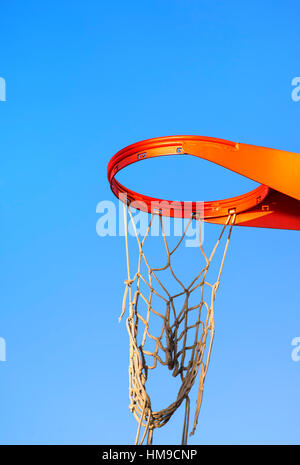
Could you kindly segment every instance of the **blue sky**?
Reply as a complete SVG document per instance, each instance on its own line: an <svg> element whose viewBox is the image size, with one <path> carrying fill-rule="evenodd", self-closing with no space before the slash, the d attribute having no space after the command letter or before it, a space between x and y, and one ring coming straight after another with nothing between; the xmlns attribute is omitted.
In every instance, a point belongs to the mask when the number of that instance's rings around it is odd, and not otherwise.
<svg viewBox="0 0 300 465"><path fill-rule="evenodd" d="M113 200L106 178L106 166L111 156L122 147L145 138L176 134L198 134L300 152L299 129L300 104L291 99L291 79L300 75L299 30L299 1L230 1L169 0L100 2L95 0L80 1L24 2L16 0L2 5L0 23L1 50L0 73L7 83L7 102L0 102L1 146L0 184L1 188L1 288L0 337L6 338L7 362L0 362L0 399L1 407L0 440L2 444L125 444L133 442L137 424L128 411L128 339L124 321L118 324L126 272L125 265L124 239L119 237L98 237L96 233L96 205L102 200ZM189 440L191 444L299 443L299 398L300 364L291 360L292 339L300 335L299 296L299 232L235 228L216 304L216 335L211 364L206 380L204 401L196 435ZM158 160L132 167L120 175L129 186L161 197L209 200L245 192L254 183L203 162L191 158ZM178 444L182 423L182 410L154 438L155 443ZM169 401L167 388L161 385L161 398ZM214 226L205 228L206 237L214 237Z"/></svg>

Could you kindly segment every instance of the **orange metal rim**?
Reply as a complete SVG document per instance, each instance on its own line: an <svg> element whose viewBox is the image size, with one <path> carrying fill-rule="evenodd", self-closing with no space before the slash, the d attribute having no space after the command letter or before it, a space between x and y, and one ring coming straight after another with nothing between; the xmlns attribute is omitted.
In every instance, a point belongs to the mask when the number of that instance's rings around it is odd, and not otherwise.
<svg viewBox="0 0 300 465"><path fill-rule="evenodd" d="M154 138L135 143L126 147L115 154L108 163L107 176L113 193L122 201L130 203L135 202L134 207L149 213L156 213L166 216L184 218L193 216L212 223L225 224L229 214L236 214L235 225L254 227L300 230L300 154L276 149L245 144L210 137L182 135L184 136L171 136ZM209 161L235 172L260 184L257 188L240 196L207 202L178 202L150 197L133 191L118 182L115 177L118 172L130 164L142 161L147 158L175 155L186 155L186 154L198 157Z"/></svg>

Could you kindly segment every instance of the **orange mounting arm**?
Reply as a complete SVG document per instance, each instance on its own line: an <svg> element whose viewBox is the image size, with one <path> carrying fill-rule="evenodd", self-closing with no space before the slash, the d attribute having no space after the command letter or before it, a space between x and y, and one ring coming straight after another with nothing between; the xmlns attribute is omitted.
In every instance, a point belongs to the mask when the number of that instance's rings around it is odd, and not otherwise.
<svg viewBox="0 0 300 465"><path fill-rule="evenodd" d="M197 156L222 166L261 184L259 187L243 195L218 201L204 202L204 207L201 211L202 219L209 222L225 224L229 213L233 212L237 214L235 225L300 230L300 154L262 147L232 142L220 139L198 136L170 136L151 139L133 144L119 151L110 161L108 165L107 175L113 192L118 198L125 194L128 201L142 201L140 209L150 213L154 211L155 203L168 202L134 192L125 187L114 178L117 172L132 163L148 158L160 156L186 154ZM193 202L188 203L189 208L183 208L183 202L177 202L178 208L174 207L168 212L163 211L158 212L169 216L180 217L201 214L197 209L197 204Z"/></svg>

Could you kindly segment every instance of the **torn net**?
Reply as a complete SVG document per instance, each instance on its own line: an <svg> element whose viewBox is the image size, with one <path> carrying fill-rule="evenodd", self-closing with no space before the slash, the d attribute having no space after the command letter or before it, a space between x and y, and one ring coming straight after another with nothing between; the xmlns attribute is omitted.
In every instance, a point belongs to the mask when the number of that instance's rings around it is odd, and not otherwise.
<svg viewBox="0 0 300 465"><path fill-rule="evenodd" d="M185 409L182 437L182 445L187 443L190 415L190 401L189 394L198 375L198 392L192 430L190 434L194 434L197 424L202 401L204 383L209 363L214 335L214 304L236 214L230 214L210 254L206 255L202 246L201 231L201 221L195 217L190 218L181 237L173 249L169 250L166 234L164 228L163 216L159 215L160 226L166 255L166 264L159 268L151 267L145 254L144 245L149 234L154 217L158 215L152 214L144 237L140 240L130 206L124 204L125 237L128 275L126 280L121 319L128 303L129 313L126 323L130 341L129 384L130 409L138 423L138 427L135 444L152 443L154 429L163 427L184 401ZM174 272L172 265L172 257L182 244L192 221L197 221L199 232L199 246L203 259L204 266L199 266L198 273L186 287ZM159 364L171 371L173 377L180 377L180 387L175 401L166 408L156 411L152 409L151 399L146 388L150 370L156 369ZM130 269L127 212L128 212L138 245L138 256L137 269L133 275ZM213 257L223 241L224 245L219 269L214 283L209 282L207 276ZM175 294L170 293L160 274L168 271L180 287L180 291ZM150 328L153 317L160 322L154 335ZM179 297L184 303L178 307L176 303ZM191 303L191 297L197 292L198 297ZM153 345L150 350L148 340ZM156 304L152 304L155 296ZM146 271L142 271L143 264Z"/></svg>

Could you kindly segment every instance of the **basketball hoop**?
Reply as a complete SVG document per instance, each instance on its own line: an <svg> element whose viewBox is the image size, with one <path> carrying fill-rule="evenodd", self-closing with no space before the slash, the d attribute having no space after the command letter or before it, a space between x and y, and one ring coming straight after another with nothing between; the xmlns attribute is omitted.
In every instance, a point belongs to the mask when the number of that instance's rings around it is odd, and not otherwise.
<svg viewBox="0 0 300 465"><path fill-rule="evenodd" d="M124 202L125 239L127 263L127 273L121 319L128 304L129 312L126 322L130 343L129 382L130 409L139 424L135 444L152 443L154 429L164 426L184 401L185 411L182 438L182 445L187 443L190 415L190 392L198 377L198 393L191 435L195 432L202 401L204 383L210 359L214 335L214 304L232 231L234 225L300 230L300 155L288 152L236 143L218 139L196 136L172 136L147 140L129 146L118 152L108 163L108 177L113 193ZM200 206L195 202L173 202L146 196L128 189L115 179L116 173L130 164L149 158L175 154L189 154L211 161L260 183L259 187L243 195L223 200L207 202ZM196 222L199 229L199 246L203 262L193 279L187 284L181 281L173 268L173 256L179 249L192 222ZM154 410L147 388L147 381L151 370L159 365L169 370L174 378L179 377L181 383L176 399L163 409ZM160 230L166 255L165 263L162 267L154 266L146 255L144 246L149 237L149 232L155 216L159 216ZM185 229L176 246L170 250L164 228L164 217L184 218L188 220ZM204 251L201 239L201 221L221 224L222 228L214 246L209 253ZM132 213L132 201L135 208L150 214L148 228L141 239L138 234ZM131 270L128 234L128 214L138 245L137 269ZM180 288L180 292L172 294L159 274L168 271ZM216 277L211 280L207 279L213 261L219 248L223 247ZM156 335L151 332L151 321L154 317L160 329ZM184 298L184 304L178 307L176 302L179 297ZM158 308L153 303L154 295L160 303ZM146 346L149 339L154 346L151 350ZM196 296L197 303L192 304L190 300Z"/></svg>

